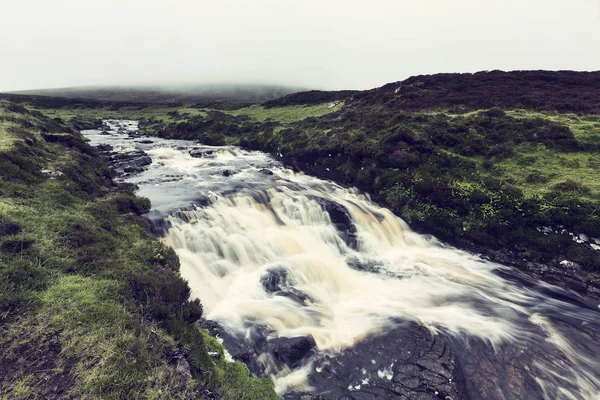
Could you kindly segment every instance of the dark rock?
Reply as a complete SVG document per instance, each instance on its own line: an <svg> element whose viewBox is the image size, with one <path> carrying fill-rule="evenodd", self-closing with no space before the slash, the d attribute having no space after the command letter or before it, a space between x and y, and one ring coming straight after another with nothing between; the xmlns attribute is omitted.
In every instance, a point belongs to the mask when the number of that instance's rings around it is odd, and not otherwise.
<svg viewBox="0 0 600 400"><path fill-rule="evenodd" d="M223 330L222 326L217 322L212 320L201 319L199 323L202 328L207 329L212 336L218 336Z"/></svg>
<svg viewBox="0 0 600 400"><path fill-rule="evenodd" d="M312 336L305 336L305 337L283 338L285 337L273 339L268 341L268 345L270 348L273 355L274 359L285 365L289 366L290 368L294 368L300 365L301 361L311 354L313 349L316 347L316 343Z"/></svg>
<svg viewBox="0 0 600 400"><path fill-rule="evenodd" d="M356 257L352 256L347 258L346 262L349 267L356 270L375 273L379 273L383 272L381 266L382 268L382 263L378 261L372 260L362 260Z"/></svg>
<svg viewBox="0 0 600 400"><path fill-rule="evenodd" d="M190 156L194 158L200 158L208 156L212 156L214 154L214 150L198 149L191 149L189 152ZM181 150L185 150L185 148L181 148Z"/></svg>
<svg viewBox="0 0 600 400"><path fill-rule="evenodd" d="M288 271L284 268L272 268L266 272L266 274L261 277L261 282L265 291L268 293L275 295L289 298L301 304L305 304L310 298L309 296L297 289L291 286L289 279Z"/></svg>
<svg viewBox="0 0 600 400"><path fill-rule="evenodd" d="M138 143L143 144L152 144L155 142L152 140L145 139L143 140L138 141Z"/></svg>
<svg viewBox="0 0 600 400"><path fill-rule="evenodd" d="M96 145L96 149L101 152L108 152L113 150L113 146L112 146L108 144L102 144L97 146Z"/></svg>
<svg viewBox="0 0 600 400"><path fill-rule="evenodd" d="M261 282L265 291L268 293L273 293L278 292L285 288L289 286L288 277L288 271L284 268L274 268L267 270L266 274L261 277Z"/></svg>
<svg viewBox="0 0 600 400"><path fill-rule="evenodd" d="M224 170L221 174L226 177L228 177L236 173L230 170Z"/></svg>
<svg viewBox="0 0 600 400"><path fill-rule="evenodd" d="M121 176L132 173L138 173L144 171L146 166L150 165L152 163L152 159L143 151L139 150L129 152L114 154L109 158L109 165L115 172L117 176Z"/></svg>
<svg viewBox="0 0 600 400"><path fill-rule="evenodd" d="M357 249L357 230L355 225L352 221L351 217L347 209L343 206L330 200L322 198L318 198L316 199L319 203L328 213L332 222L335 226L345 243L352 248Z"/></svg>
<svg viewBox="0 0 600 400"><path fill-rule="evenodd" d="M275 293L275 295L289 298L301 304L306 304L310 299L310 297L306 294L294 288L288 288L283 290L282 290Z"/></svg>
<svg viewBox="0 0 600 400"><path fill-rule="evenodd" d="M318 357L315 361L316 372L309 376L309 384L315 388L314 396L322 395L332 399L370 400L375 399L469 399L464 384L464 377L448 339L440 335L433 336L428 329L413 322L399 322L397 326L389 329L384 333L364 340L332 357ZM303 398L303 393L289 393L284 398L294 400Z"/></svg>
<svg viewBox="0 0 600 400"><path fill-rule="evenodd" d="M259 169L259 173L266 175L274 175L274 174L271 170L264 168L260 170Z"/></svg>

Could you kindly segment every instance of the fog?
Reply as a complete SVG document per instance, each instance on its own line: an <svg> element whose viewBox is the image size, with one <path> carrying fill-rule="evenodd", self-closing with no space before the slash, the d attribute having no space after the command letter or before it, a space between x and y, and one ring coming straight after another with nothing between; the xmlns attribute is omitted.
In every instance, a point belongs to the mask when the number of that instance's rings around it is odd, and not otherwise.
<svg viewBox="0 0 600 400"><path fill-rule="evenodd" d="M367 1L345 0L217 0L172 1L152 0L0 0L0 91L87 85L183 84L188 83L257 83L328 89L360 89L374 87L414 75L442 72L473 72L481 70L549 69L600 70L600 0L373 0Z"/></svg>

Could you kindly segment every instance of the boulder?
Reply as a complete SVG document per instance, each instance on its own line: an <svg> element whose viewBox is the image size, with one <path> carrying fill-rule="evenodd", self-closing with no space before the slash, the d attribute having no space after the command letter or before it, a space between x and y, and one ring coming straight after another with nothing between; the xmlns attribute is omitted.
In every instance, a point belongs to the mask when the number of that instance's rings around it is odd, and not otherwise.
<svg viewBox="0 0 600 400"><path fill-rule="evenodd" d="M349 247L356 249L357 247L357 230L355 225L352 221L350 214L347 209L343 206L330 200L322 198L316 198L317 202L325 209L329 215L332 223L333 223L340 235L340 236Z"/></svg>
<svg viewBox="0 0 600 400"><path fill-rule="evenodd" d="M97 146L96 145L96 149L101 152L108 152L113 150L113 148L111 145L107 144L102 144Z"/></svg>
<svg viewBox="0 0 600 400"><path fill-rule="evenodd" d="M269 348L274 359L280 363L292 368L299 366L303 360L311 354L313 349L316 348L316 342L312 336L303 336L299 337L287 338L283 337L274 339L268 341Z"/></svg>

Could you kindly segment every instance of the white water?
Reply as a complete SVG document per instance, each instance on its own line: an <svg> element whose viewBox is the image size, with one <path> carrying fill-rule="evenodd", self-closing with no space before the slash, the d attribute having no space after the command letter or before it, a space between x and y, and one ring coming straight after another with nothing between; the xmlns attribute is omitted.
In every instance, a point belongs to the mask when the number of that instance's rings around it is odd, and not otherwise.
<svg viewBox="0 0 600 400"><path fill-rule="evenodd" d="M177 150L180 141L166 141L146 148L155 163L135 181L141 186L140 194L150 197L155 207L165 213L192 202L193 194L210 198L210 204L174 213L168 217L171 225L165 238L181 258L181 274L188 280L194 295L201 299L209 318L218 321L226 328L243 336L253 325L267 326L274 337L313 336L320 352L337 352L394 326L399 319L416 321L434 332L443 332L459 338L478 337L498 348L506 343L525 344L541 354L534 354L534 368L524 372L537 381L546 399L600 399L600 345L587 336L571 337L588 324L597 323L600 313L577 307L518 286L500 277L495 271L508 268L481 259L474 255L445 246L433 239L412 232L404 222L356 191L287 170L276 164L264 154L228 148L202 158L191 158L187 149ZM357 231L357 247L349 247L333 224L320 198L347 208ZM270 270L287 271L287 285L309 297L304 303L286 295L267 293L261 280ZM309 363L297 370L273 371L279 392L309 388L306 379L313 369ZM376 265L377 273L350 268L354 264ZM176 181L155 180L160 174L176 176ZM568 324L554 323L557 315L571 318ZM264 175L259 170L267 165L274 175ZM220 173L226 169L235 173L226 178Z"/></svg>

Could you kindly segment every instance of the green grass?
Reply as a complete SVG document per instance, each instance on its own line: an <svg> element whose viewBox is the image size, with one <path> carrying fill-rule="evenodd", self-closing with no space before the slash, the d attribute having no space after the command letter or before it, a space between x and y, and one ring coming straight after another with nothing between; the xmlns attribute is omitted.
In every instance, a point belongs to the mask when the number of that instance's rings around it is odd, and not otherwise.
<svg viewBox="0 0 600 400"><path fill-rule="evenodd" d="M527 110L511 110L506 112L507 114L516 118L526 119L539 118L548 120L558 124L566 125L571 129L578 140L600 143L600 115L585 115L579 116L575 114L545 113Z"/></svg>
<svg viewBox="0 0 600 400"><path fill-rule="evenodd" d="M530 195L550 193L557 184L569 181L575 182L589 190L584 190L581 195L584 198L600 200L600 176L597 171L600 166L600 153L585 153L561 154L541 146L517 148L518 156L498 162L494 169L494 176L500 177L517 186Z"/></svg>
<svg viewBox="0 0 600 400"><path fill-rule="evenodd" d="M117 119L137 119L154 118L160 120L171 120L167 113L171 111L177 111L179 108L160 107L152 106L146 107L126 107L118 110L114 110L107 108L90 108L72 109L68 108L62 109L40 109L44 114L51 118L59 118L64 121L68 121L75 117L103 118L108 119L112 118Z"/></svg>
<svg viewBox="0 0 600 400"><path fill-rule="evenodd" d="M342 108L344 103L341 102L331 108L328 103L314 105L300 105L281 107L266 108L260 105L255 105L237 110L229 111L225 113L236 116L246 116L258 122L264 122L268 120L276 121L282 124L288 124L311 117L319 117L329 113L337 111Z"/></svg>
<svg viewBox="0 0 600 400"><path fill-rule="evenodd" d="M112 110L107 108L55 109L42 109L43 113L51 118L59 118L64 121L68 121L76 117L96 118L137 119L151 119L161 122L172 122L180 120L168 114L175 112L184 118L196 116L206 116L211 109L205 108L183 107L164 107L151 105L146 107L125 107L118 110ZM246 116L257 122L263 122L269 120L276 121L282 124L289 124L310 117L318 117L342 109L343 101L333 107L329 107L329 103L305 106L293 106L266 108L260 105L254 105L236 110L219 110L223 113L235 116Z"/></svg>
<svg viewBox="0 0 600 400"><path fill-rule="evenodd" d="M96 399L146 398L165 399L203 398L209 391L224 399L263 399L276 398L271 380L250 377L242 365L213 359L207 353L207 346L222 348L194 323L201 315L201 305L189 299L189 288L179 275L179 263L174 251L150 236L140 215L149 210L149 201L134 197L128 189L115 185L110 179L105 163L73 128L36 112L4 102L0 106L0 122L11 124L0 131L0 225L0 399L45 398L53 396ZM173 358L177 353L189 366L190 375L183 374ZM53 181L40 172L44 169L58 170L63 174Z"/></svg>

